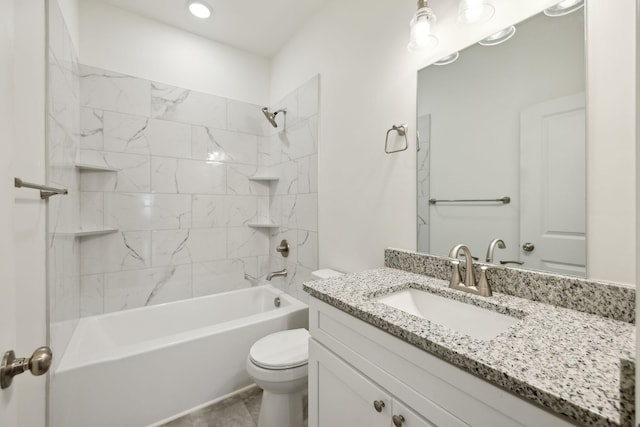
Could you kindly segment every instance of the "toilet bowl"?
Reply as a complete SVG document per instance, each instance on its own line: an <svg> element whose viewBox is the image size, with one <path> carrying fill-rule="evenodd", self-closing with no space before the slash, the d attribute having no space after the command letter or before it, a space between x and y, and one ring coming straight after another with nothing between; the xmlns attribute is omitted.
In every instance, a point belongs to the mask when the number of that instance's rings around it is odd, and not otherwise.
<svg viewBox="0 0 640 427"><path fill-rule="evenodd" d="M277 332L264 337L254 343L247 357L246 366L247 371L257 385L263 389L263 393L258 422L258 427L301 427L303 423L303 395L307 388L308 372L308 341L310 337L308 330L302 328ZM312 272L313 281L337 276L342 274L333 270L325 269Z"/></svg>

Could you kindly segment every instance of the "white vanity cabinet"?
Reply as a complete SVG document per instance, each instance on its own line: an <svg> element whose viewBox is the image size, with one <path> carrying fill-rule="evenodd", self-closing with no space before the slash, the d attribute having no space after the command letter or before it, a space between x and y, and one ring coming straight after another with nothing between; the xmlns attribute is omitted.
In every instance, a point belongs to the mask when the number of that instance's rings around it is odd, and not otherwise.
<svg viewBox="0 0 640 427"><path fill-rule="evenodd" d="M435 427L435 424L428 422L400 402L386 391L353 368L315 341L311 339L310 346L310 352L314 355L310 360L310 364L313 368L314 381L317 386L316 415L310 425L319 427L350 426L385 427L394 425L409 427Z"/></svg>
<svg viewBox="0 0 640 427"><path fill-rule="evenodd" d="M576 425L456 367L404 341L312 297L310 304L309 380L309 427L336 427L340 426L359 427L453 427L472 426L477 427L540 426L551 427Z"/></svg>

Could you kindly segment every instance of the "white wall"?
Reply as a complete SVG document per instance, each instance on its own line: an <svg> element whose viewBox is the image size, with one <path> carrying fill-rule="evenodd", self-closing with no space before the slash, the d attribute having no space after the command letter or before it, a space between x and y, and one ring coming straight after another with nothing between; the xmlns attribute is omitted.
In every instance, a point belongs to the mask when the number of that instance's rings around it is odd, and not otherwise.
<svg viewBox="0 0 640 427"><path fill-rule="evenodd" d="M631 283L635 283L636 239L636 99L636 22L635 5L633 0L618 1L615 8L607 0L590 0L587 10L587 141L587 277Z"/></svg>
<svg viewBox="0 0 640 427"><path fill-rule="evenodd" d="M391 125L404 122L415 130L416 71L418 67L463 47L511 22L520 21L555 1L497 1L497 16L487 24L465 27L455 23L453 2L432 2L431 6L440 15L436 31L442 42L429 58L417 58L407 53L408 22L415 9L414 2L381 1L343 0L330 2L273 58L271 94L276 98L317 73L321 74L321 115L319 151L319 246L320 265L351 271L383 265L383 249L390 246L411 249L416 248L415 141L410 139L411 150L395 155L385 155L383 150L384 134ZM598 46L608 46L608 61L601 61L596 75L591 72L588 103L593 112L606 109L607 114L591 114L603 129L590 127L588 174L588 262L591 277L635 283L635 211L634 158L633 107L627 104L634 97L635 71L633 41L624 35L635 30L634 14L624 8L606 10L606 0L591 0L592 7L589 11L590 39L603 37ZM611 154L611 126L616 128L616 153ZM625 37L624 44L614 50L612 37ZM615 193L616 202L605 200L607 193ZM605 93L610 89L611 81L615 81L612 95ZM626 0L625 6L633 7L633 0ZM619 104L612 96L622 97ZM590 64L598 59L591 57Z"/></svg>
<svg viewBox="0 0 640 427"><path fill-rule="evenodd" d="M78 49L79 43L79 4L81 0L57 0L64 18L65 23L71 39L76 49Z"/></svg>
<svg viewBox="0 0 640 427"><path fill-rule="evenodd" d="M223 45L158 22L128 12L96 0L81 0L80 5L80 35L79 54L81 63L171 85L256 104L267 105L269 100L269 61L265 58Z"/></svg>

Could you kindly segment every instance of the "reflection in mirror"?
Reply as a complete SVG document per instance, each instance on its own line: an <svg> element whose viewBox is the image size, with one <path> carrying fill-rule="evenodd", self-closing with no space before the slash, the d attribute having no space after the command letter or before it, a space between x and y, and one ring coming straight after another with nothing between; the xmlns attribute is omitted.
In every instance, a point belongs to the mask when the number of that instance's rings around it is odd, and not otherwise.
<svg viewBox="0 0 640 427"><path fill-rule="evenodd" d="M581 276L585 276L585 107L584 12L580 10L565 16L551 18L542 13L516 25L516 34L506 42L495 46L474 45L462 51L457 61L444 65L432 65L419 71L418 78L418 251L446 256L453 245L464 243L469 246L474 256L484 261L488 256L493 263Z"/></svg>

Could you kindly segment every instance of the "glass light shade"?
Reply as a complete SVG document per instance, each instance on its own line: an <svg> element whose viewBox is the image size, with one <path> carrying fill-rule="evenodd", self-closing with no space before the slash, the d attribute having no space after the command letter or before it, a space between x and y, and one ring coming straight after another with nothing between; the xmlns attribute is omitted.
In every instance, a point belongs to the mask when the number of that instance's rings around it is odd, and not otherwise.
<svg viewBox="0 0 640 427"><path fill-rule="evenodd" d="M204 3L196 1L188 1L188 8L191 14L199 18L204 19L211 17L211 10L208 5Z"/></svg>
<svg viewBox="0 0 640 427"><path fill-rule="evenodd" d="M433 65L441 66L450 64L456 61L459 57L459 52L455 52L449 55L448 55L433 63Z"/></svg>
<svg viewBox="0 0 640 427"><path fill-rule="evenodd" d="M427 8L422 8L417 11L410 23L410 40L408 46L408 50L413 52L422 51L436 47L438 44L438 38L431 33L431 26L435 21L435 15Z"/></svg>
<svg viewBox="0 0 640 427"><path fill-rule="evenodd" d="M495 10L494 6L487 0L461 0L459 5L458 14L458 20L459 22L468 24L486 22L490 20L494 16Z"/></svg>
<svg viewBox="0 0 640 427"><path fill-rule="evenodd" d="M552 17L556 17L563 16L578 10L584 6L584 0L564 0L555 5L548 8L544 10L545 15Z"/></svg>
<svg viewBox="0 0 640 427"><path fill-rule="evenodd" d="M516 32L516 26L511 26L504 29L493 34L486 38L479 41L478 44L485 46L494 46L505 42L514 36Z"/></svg>

